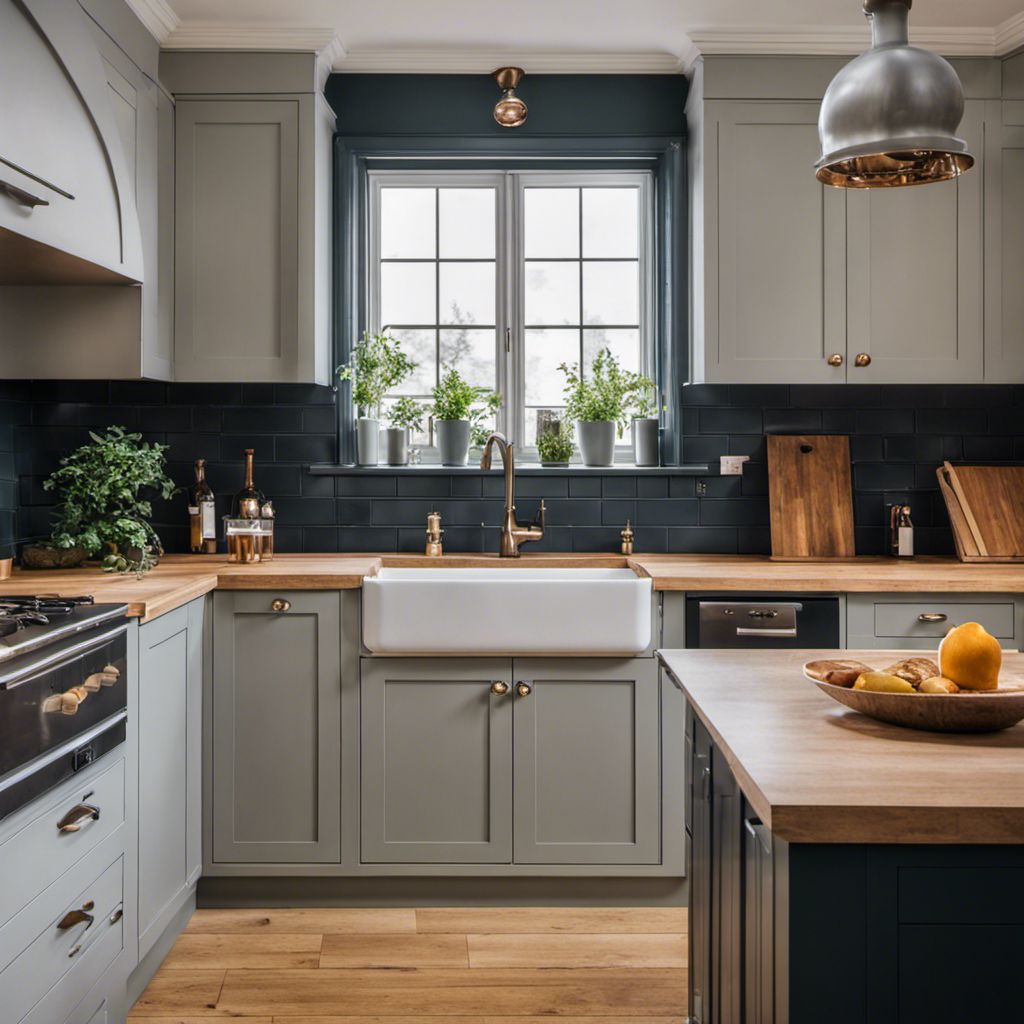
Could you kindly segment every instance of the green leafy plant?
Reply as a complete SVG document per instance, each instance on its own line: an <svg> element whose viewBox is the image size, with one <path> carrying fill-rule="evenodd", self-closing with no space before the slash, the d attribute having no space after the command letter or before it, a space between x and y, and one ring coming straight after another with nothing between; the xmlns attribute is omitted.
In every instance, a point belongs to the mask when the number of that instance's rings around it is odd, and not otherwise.
<svg viewBox="0 0 1024 1024"><path fill-rule="evenodd" d="M502 403L502 395L493 389L469 384L455 368L449 368L444 373L440 382L432 391L434 402L432 413L435 420L470 420L471 446L476 447L484 444L491 431L484 421L498 410Z"/></svg>
<svg viewBox="0 0 1024 1024"><path fill-rule="evenodd" d="M365 331L362 337L353 350L350 362L338 367L336 371L341 381L352 381L352 400L360 416L368 415L372 417L378 412L385 394L403 381L418 365L402 351L401 342L386 334L372 335Z"/></svg>
<svg viewBox="0 0 1024 1024"><path fill-rule="evenodd" d="M558 367L566 374L566 418L571 421L608 421L617 423L619 436L622 437L627 424L629 411L641 393L654 387L653 382L645 375L623 370L609 348L603 348L598 352L586 377L581 374L579 364L562 364Z"/></svg>
<svg viewBox="0 0 1024 1024"><path fill-rule="evenodd" d="M90 432L93 443L83 446L60 460L60 467L43 484L44 489L55 491L59 500L56 523L51 538L53 546L63 549L81 547L92 557L109 547L110 553L104 561L104 568L110 571L133 571L140 574L152 568L151 548L160 554L162 549L158 536L149 522L153 509L146 493L155 493L166 499L175 494L175 485L164 473L166 445L141 442L142 434L128 433L122 427L110 427L105 436Z"/></svg>
<svg viewBox="0 0 1024 1024"><path fill-rule="evenodd" d="M392 427L409 429L411 431L423 431L423 418L426 412L426 407L407 396L402 396L394 402L388 411L388 419Z"/></svg>
<svg viewBox="0 0 1024 1024"><path fill-rule="evenodd" d="M571 458L574 448L571 430L563 423L558 423L556 427L542 432L537 436L537 449L542 462L567 462Z"/></svg>
<svg viewBox="0 0 1024 1024"><path fill-rule="evenodd" d="M667 406L658 407L656 403L656 392L653 383L649 386L642 387L634 399L634 417L641 419L659 417L662 412L667 411Z"/></svg>

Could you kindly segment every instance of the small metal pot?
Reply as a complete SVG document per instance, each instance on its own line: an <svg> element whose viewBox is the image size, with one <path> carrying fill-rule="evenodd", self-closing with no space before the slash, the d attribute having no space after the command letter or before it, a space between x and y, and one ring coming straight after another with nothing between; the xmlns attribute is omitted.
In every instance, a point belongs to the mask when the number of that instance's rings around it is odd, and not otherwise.
<svg viewBox="0 0 1024 1024"><path fill-rule="evenodd" d="M407 427L390 427L385 429L385 449L387 466L404 466L409 464L409 432Z"/></svg>
<svg viewBox="0 0 1024 1024"><path fill-rule="evenodd" d="M434 425L441 464L445 466L467 466L470 444L470 422L466 420L435 420Z"/></svg>
<svg viewBox="0 0 1024 1024"><path fill-rule="evenodd" d="M362 466L376 466L379 461L379 438L380 432L378 420L364 417L359 417L356 425L357 433L357 465Z"/></svg>
<svg viewBox="0 0 1024 1024"><path fill-rule="evenodd" d="M655 418L635 418L632 422L634 461L637 466L659 466L659 420Z"/></svg>
<svg viewBox="0 0 1024 1024"><path fill-rule="evenodd" d="M613 466L616 431L616 423L612 421L577 421L578 443L584 466Z"/></svg>

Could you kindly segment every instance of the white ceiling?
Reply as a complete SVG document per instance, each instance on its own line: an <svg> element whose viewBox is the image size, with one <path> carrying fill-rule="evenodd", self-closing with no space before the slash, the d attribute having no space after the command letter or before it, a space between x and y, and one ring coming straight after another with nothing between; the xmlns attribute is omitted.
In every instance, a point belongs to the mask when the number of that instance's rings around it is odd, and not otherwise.
<svg viewBox="0 0 1024 1024"><path fill-rule="evenodd" d="M483 3L478 0L363 0L127 0L164 46L182 48L314 49L325 52L337 70L378 71L487 71L497 61L516 59L534 71L683 71L697 53L857 53L867 47L870 35L858 0L506 0ZM1024 45L1024 0L917 0L911 15L911 41L949 55L999 55Z"/></svg>

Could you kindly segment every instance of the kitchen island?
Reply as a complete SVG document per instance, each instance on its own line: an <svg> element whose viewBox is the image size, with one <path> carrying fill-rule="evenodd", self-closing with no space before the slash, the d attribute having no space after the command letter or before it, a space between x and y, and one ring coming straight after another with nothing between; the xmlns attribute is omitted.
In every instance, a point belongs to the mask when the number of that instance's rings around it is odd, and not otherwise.
<svg viewBox="0 0 1024 1024"><path fill-rule="evenodd" d="M704 1024L737 1022L899 1024L1020 1019L1018 972L1024 947L1024 726L984 735L924 733L876 722L833 702L801 673L809 651L661 651L658 657L687 700L687 757L691 760L686 819L689 834L691 1018ZM850 651L847 656L883 667L903 652ZM1006 652L1003 675L1024 673L1024 654Z"/></svg>

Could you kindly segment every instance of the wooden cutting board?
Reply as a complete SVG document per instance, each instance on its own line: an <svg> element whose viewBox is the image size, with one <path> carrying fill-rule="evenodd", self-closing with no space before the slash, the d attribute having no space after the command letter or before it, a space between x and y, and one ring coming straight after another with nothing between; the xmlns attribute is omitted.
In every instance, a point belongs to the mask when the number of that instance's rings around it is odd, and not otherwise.
<svg viewBox="0 0 1024 1024"><path fill-rule="evenodd" d="M953 485L982 555L995 556L1024 556L1024 466L968 465L945 465L950 472Z"/></svg>
<svg viewBox="0 0 1024 1024"><path fill-rule="evenodd" d="M777 559L809 559L852 558L855 554L849 439L845 436L815 435L767 435L772 556Z"/></svg>

